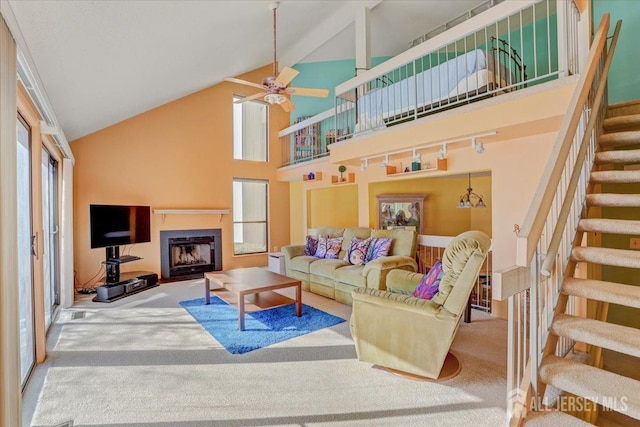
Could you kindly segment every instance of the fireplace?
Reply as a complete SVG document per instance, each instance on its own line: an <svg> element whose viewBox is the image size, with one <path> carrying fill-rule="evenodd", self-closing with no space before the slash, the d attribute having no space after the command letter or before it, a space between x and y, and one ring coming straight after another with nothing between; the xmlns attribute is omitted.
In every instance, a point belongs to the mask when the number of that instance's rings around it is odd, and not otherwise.
<svg viewBox="0 0 640 427"><path fill-rule="evenodd" d="M205 272L222 270L221 229L201 229L199 230L173 230L160 232L161 254L161 275L163 281L176 281L204 277Z"/></svg>

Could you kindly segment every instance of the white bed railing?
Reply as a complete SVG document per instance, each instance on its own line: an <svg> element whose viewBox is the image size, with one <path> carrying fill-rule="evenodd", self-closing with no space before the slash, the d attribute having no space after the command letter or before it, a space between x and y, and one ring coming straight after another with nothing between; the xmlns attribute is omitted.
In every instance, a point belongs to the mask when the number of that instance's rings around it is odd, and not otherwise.
<svg viewBox="0 0 640 427"><path fill-rule="evenodd" d="M507 408L510 425L517 426L528 409L538 407L543 396L539 394L538 371L544 352L565 356L575 343L567 338L559 339L548 332L554 316L558 311L575 314L575 301L560 292L564 277L573 276L576 265L569 260L572 247L582 242L583 233L577 233L578 220L586 214L586 196L597 145L597 140L607 106L607 75L620 27L619 21L609 50L606 43L609 26L609 15L605 15L596 34L582 74L572 98L547 165L517 238L516 266L494 272L494 279L501 293L500 298L509 297L508 357L507 385L509 390Z"/></svg>
<svg viewBox="0 0 640 427"><path fill-rule="evenodd" d="M336 87L335 109L336 127L344 130L344 138L414 119L462 104L519 89L578 71L577 36L579 13L572 1L560 0L513 0L503 2L422 43Z"/></svg>

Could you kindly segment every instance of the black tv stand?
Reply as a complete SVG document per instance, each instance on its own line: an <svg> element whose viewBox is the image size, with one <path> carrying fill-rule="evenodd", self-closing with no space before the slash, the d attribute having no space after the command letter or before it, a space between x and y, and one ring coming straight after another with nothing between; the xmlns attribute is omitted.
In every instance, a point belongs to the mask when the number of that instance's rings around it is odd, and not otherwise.
<svg viewBox="0 0 640 427"><path fill-rule="evenodd" d="M97 294L93 299L94 302L105 302L109 303L154 287L158 286L158 275L154 273L145 271L123 272L118 282L106 282L102 285L96 288Z"/></svg>

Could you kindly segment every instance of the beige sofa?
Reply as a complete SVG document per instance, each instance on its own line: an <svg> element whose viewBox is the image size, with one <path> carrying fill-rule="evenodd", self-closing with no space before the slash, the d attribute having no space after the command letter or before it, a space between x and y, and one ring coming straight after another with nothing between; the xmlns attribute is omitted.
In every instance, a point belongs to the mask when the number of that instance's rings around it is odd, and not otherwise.
<svg viewBox="0 0 640 427"><path fill-rule="evenodd" d="M353 293L353 307L350 325L359 360L429 378L438 378L456 333L463 312L479 272L484 262L491 244L490 237L478 231L468 231L454 238L443 253L443 273L438 292L431 300L419 299L411 296L423 275L395 270L388 275L388 291L369 289L355 289Z"/></svg>
<svg viewBox="0 0 640 427"><path fill-rule="evenodd" d="M342 245L338 259L322 259L304 255L304 245L292 245L281 248L285 256L286 275L301 280L303 289L331 298L345 304L352 305L351 291L359 287L386 290L386 275L393 269L417 271L417 264L415 260L417 237L416 232L408 230L374 230L362 227L347 228L325 227L318 227L317 232L318 236L343 237ZM343 259L353 236L362 239L370 237L388 237L392 238L391 248L388 256L382 257L371 261L363 265L353 265Z"/></svg>

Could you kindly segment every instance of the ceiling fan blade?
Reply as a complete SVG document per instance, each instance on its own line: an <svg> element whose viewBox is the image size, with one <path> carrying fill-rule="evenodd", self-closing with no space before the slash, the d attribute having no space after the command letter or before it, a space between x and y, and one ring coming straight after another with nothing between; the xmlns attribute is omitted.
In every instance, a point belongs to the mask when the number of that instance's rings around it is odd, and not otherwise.
<svg viewBox="0 0 640 427"><path fill-rule="evenodd" d="M254 87L265 90L267 88L263 85L243 80L231 77L226 77L224 80L228 82L236 83Z"/></svg>
<svg viewBox="0 0 640 427"><path fill-rule="evenodd" d="M295 109L295 105L288 99L285 100L285 101L280 104L280 105L286 113L287 112L293 111Z"/></svg>
<svg viewBox="0 0 640 427"><path fill-rule="evenodd" d="M267 96L267 92L259 92L259 93L249 96L238 99L233 103L237 104L242 103L248 101L254 100L259 98L263 98L266 94Z"/></svg>
<svg viewBox="0 0 640 427"><path fill-rule="evenodd" d="M295 88L291 87L287 89L287 92L296 95L303 96L324 97L328 97L330 91L326 89L306 88Z"/></svg>
<svg viewBox="0 0 640 427"><path fill-rule="evenodd" d="M299 73L299 71L289 67L285 67L280 73L275 80L275 83L278 83L286 87Z"/></svg>

